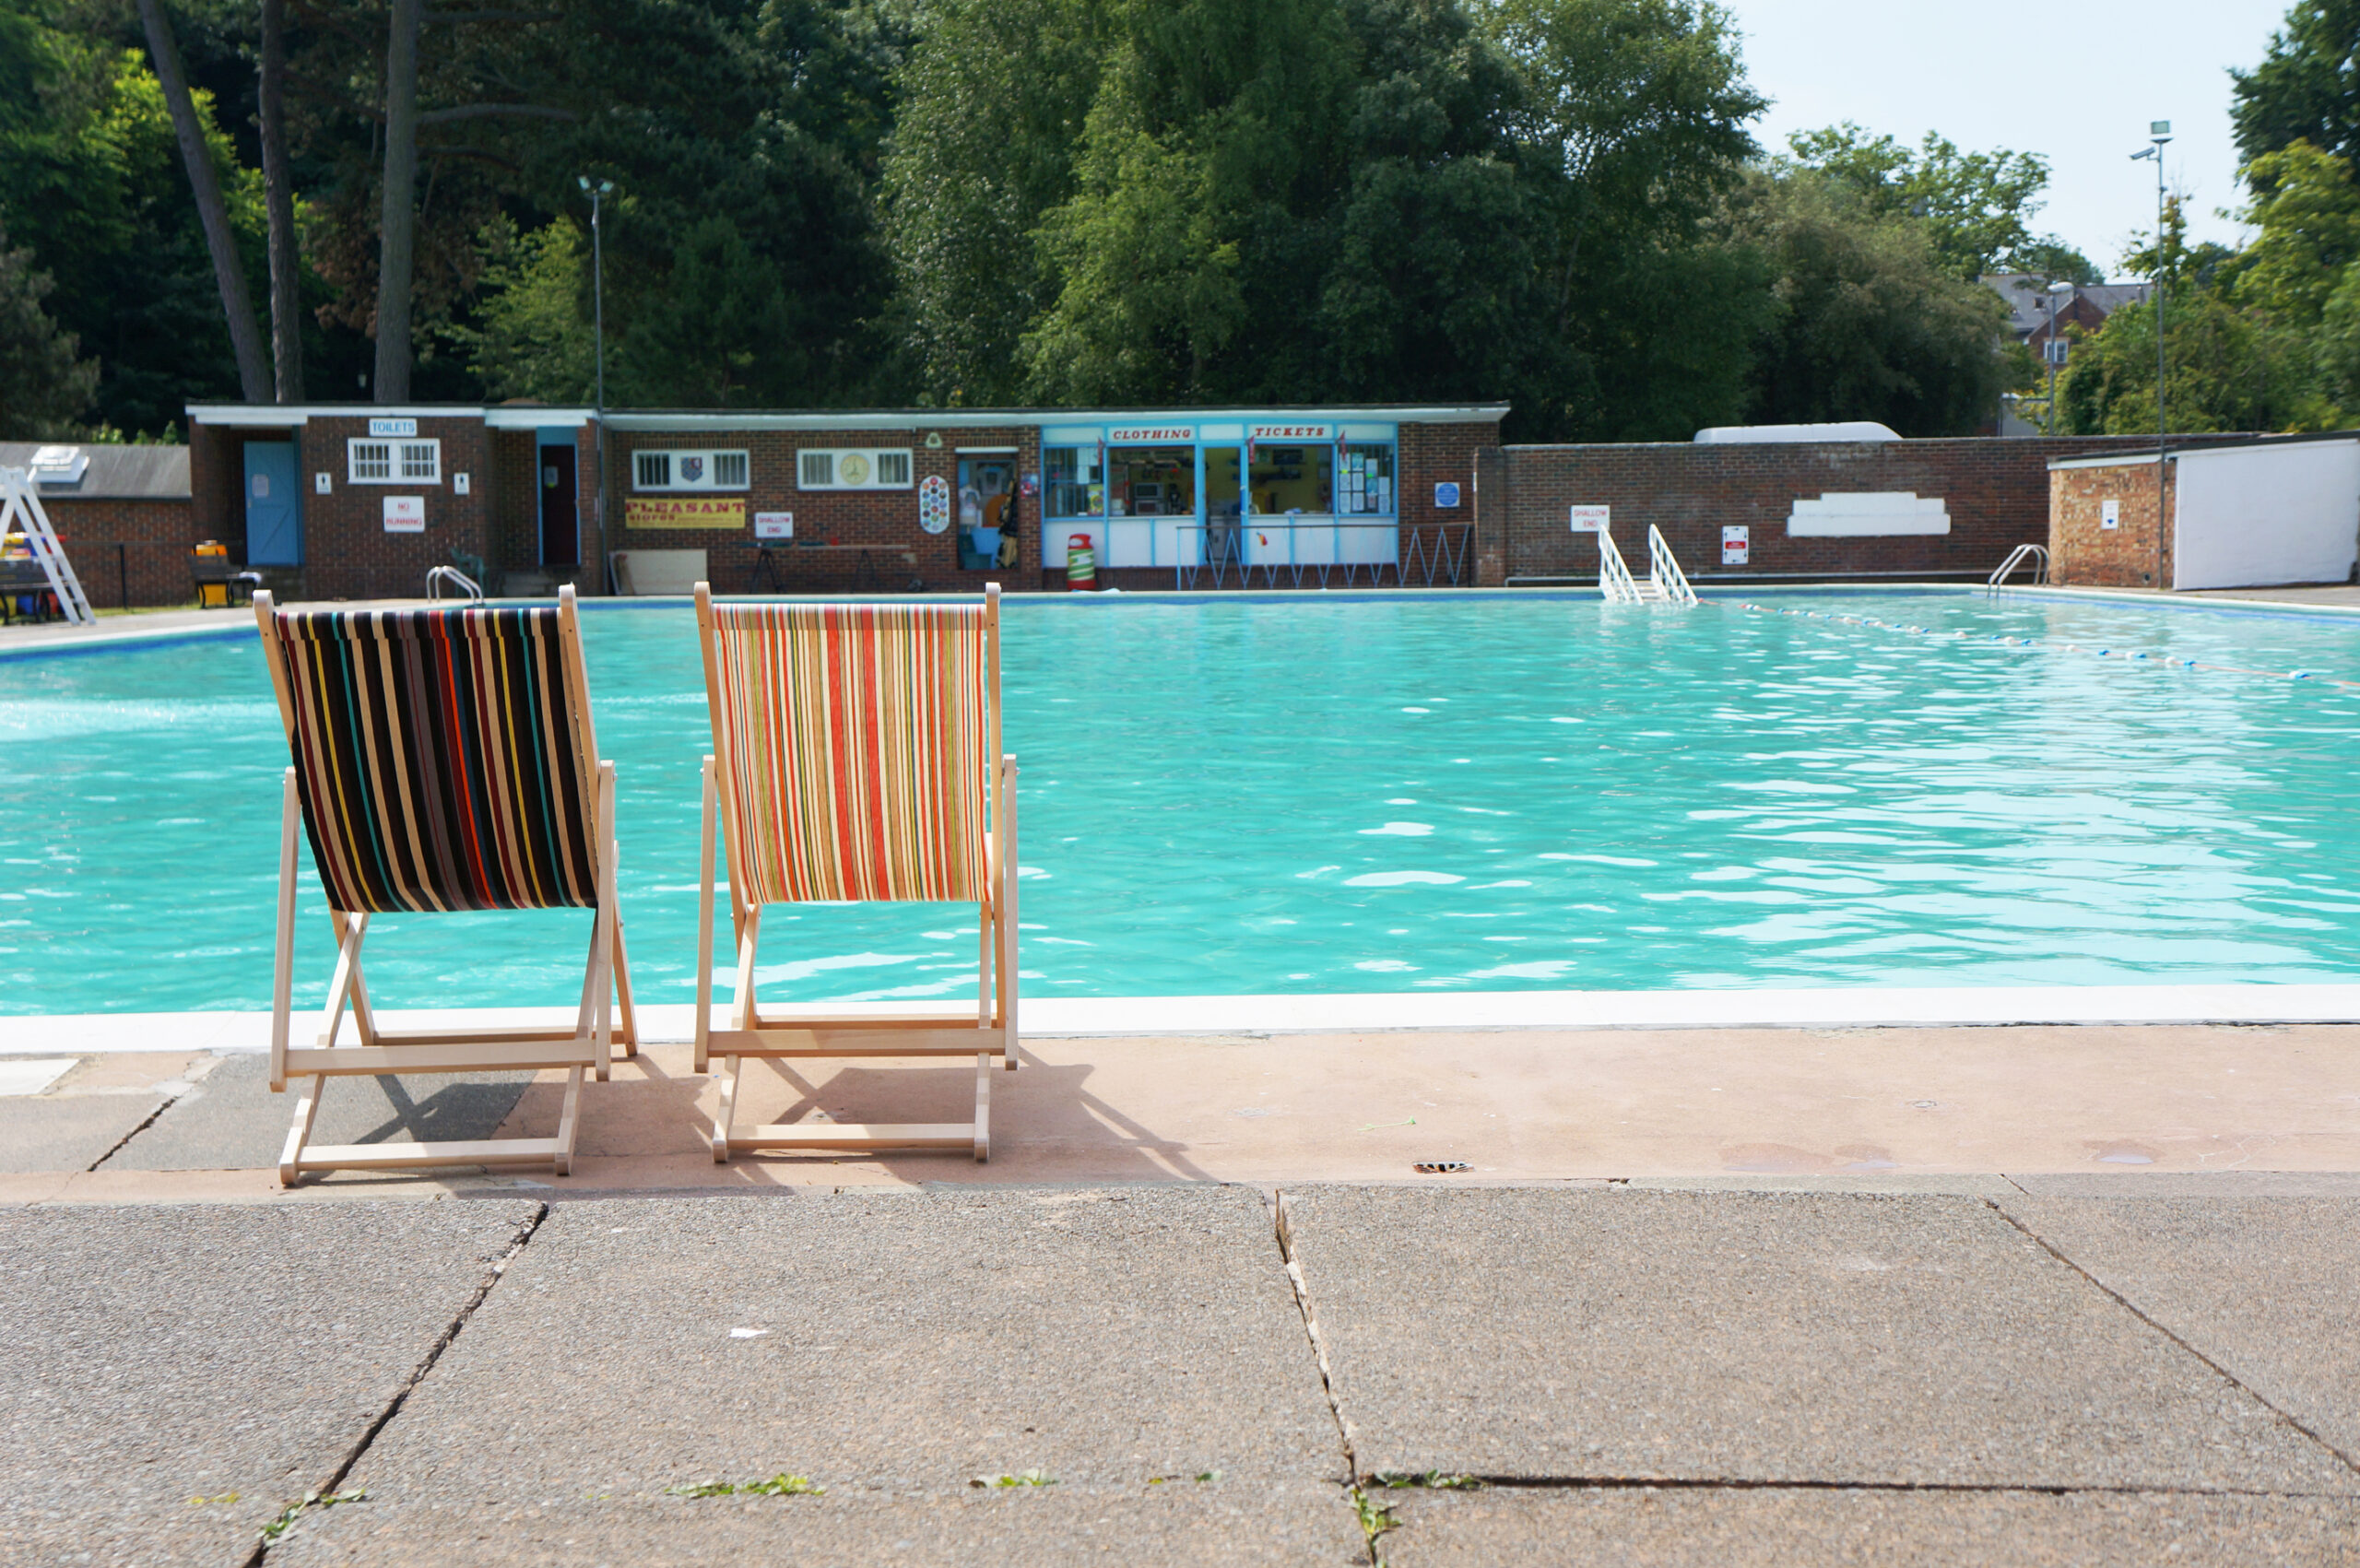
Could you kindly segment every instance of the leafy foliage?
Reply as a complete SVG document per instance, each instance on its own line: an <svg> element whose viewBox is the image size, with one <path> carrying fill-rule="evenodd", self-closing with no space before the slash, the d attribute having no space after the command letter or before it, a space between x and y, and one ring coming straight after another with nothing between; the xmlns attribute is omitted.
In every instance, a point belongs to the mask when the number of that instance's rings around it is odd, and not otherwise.
<svg viewBox="0 0 2360 1568"><path fill-rule="evenodd" d="M41 305L53 284L47 275L33 271L31 252L9 247L6 229L0 229L0 440L40 440L77 434L77 421L89 405L100 374L98 363L78 358L74 336L60 329Z"/></svg>

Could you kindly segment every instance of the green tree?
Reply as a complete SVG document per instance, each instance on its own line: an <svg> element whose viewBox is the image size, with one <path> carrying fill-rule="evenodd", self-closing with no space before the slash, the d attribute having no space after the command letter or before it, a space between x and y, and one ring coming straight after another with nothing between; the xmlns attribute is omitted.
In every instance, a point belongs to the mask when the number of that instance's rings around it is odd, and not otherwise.
<svg viewBox="0 0 2360 1568"><path fill-rule="evenodd" d="M2264 61L2251 71L2233 70L2232 120L2240 155L2249 165L2300 140L2347 161L2360 153L2360 0L2300 0L2287 11L2283 28L2273 34ZM2257 192L2263 190L2275 171L2266 169L2248 176Z"/></svg>
<svg viewBox="0 0 2360 1568"><path fill-rule="evenodd" d="M1873 136L1850 122L1788 137L1795 162L1845 183L1870 215L1882 218L1911 217L1923 222L1939 265L1966 282L1997 271L2020 271L2080 280L2095 273L2087 260L2052 236L2036 236L2029 221L2041 206L2049 173L2047 161L2037 155L2000 149L1989 153L1964 152L1946 138L1929 131L1914 152L1888 135Z"/></svg>
<svg viewBox="0 0 2360 1568"><path fill-rule="evenodd" d="M5 227L0 227L0 440L26 441L74 436L83 433L77 422L90 404L101 372L97 362L79 359L75 336L60 329L41 303L53 286L49 277L33 269L31 252L10 247Z"/></svg>
<svg viewBox="0 0 2360 1568"><path fill-rule="evenodd" d="M1991 417L2008 371L1999 350L2005 307L1992 290L1963 280L1945 266L1924 226L1866 203L1853 181L1808 169L1755 172L1729 205L1732 236L1762 250L1775 270L1776 319L1759 341L1753 373L1753 418L1773 423L1878 419L1906 436L1967 435Z"/></svg>
<svg viewBox="0 0 2360 1568"><path fill-rule="evenodd" d="M530 398L554 403L587 404L596 393L595 337L585 298L592 289L587 241L571 220L560 218L523 235L503 214L484 235L483 297L473 325L457 324L448 329L490 399Z"/></svg>

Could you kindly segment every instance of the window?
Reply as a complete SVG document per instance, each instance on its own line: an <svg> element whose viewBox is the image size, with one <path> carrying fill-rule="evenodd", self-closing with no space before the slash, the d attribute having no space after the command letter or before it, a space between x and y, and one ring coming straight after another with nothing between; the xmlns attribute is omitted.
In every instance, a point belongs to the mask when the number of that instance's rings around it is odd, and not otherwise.
<svg viewBox="0 0 2360 1568"><path fill-rule="evenodd" d="M439 440L378 440L354 439L348 441L348 483L439 483L442 477Z"/></svg>
<svg viewBox="0 0 2360 1568"><path fill-rule="evenodd" d="M1349 514L1392 514L1397 510L1394 490L1394 448L1388 444L1347 444L1339 482L1338 513Z"/></svg>
<svg viewBox="0 0 2360 1568"><path fill-rule="evenodd" d="M633 488L640 490L691 490L742 489L749 488L749 454L743 450L726 451L662 449L639 451L633 454L632 471Z"/></svg>
<svg viewBox="0 0 2360 1568"><path fill-rule="evenodd" d="M1046 447L1043 454L1046 496L1045 514L1051 518L1097 516L1103 511L1103 487L1097 447Z"/></svg>
<svg viewBox="0 0 2360 1568"><path fill-rule="evenodd" d="M912 452L908 449L808 449L798 453L797 474L800 489L907 489L912 485Z"/></svg>

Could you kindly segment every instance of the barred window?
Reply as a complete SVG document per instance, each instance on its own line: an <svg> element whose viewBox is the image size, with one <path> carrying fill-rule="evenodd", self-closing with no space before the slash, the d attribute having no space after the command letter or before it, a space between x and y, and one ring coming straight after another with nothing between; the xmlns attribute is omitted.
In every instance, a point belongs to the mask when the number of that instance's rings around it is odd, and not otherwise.
<svg viewBox="0 0 2360 1568"><path fill-rule="evenodd" d="M440 480L440 441L405 442L399 444L399 476L405 480L419 480L436 482Z"/></svg>
<svg viewBox="0 0 2360 1568"><path fill-rule="evenodd" d="M798 484L802 489L907 489L912 487L913 464L911 449L809 449L799 452L797 467Z"/></svg>
<svg viewBox="0 0 2360 1568"><path fill-rule="evenodd" d="M668 489L671 483L671 454L667 452L641 451L634 455L634 480L636 488L643 489Z"/></svg>
<svg viewBox="0 0 2360 1568"><path fill-rule="evenodd" d="M439 439L397 441L353 439L348 441L348 482L356 484L438 483L442 479Z"/></svg>
<svg viewBox="0 0 2360 1568"><path fill-rule="evenodd" d="M348 482L389 482L393 477L391 442L354 441L348 446Z"/></svg>
<svg viewBox="0 0 2360 1568"><path fill-rule="evenodd" d="M702 491L749 489L749 457L745 450L667 449L641 450L633 454L631 470L634 488L643 490Z"/></svg>

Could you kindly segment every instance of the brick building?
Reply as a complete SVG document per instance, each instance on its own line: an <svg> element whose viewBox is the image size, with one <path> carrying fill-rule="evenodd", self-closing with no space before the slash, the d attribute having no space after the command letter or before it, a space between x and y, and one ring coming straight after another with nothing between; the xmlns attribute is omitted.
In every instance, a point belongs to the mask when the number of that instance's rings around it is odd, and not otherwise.
<svg viewBox="0 0 2360 1568"><path fill-rule="evenodd" d="M94 607L106 608L184 604L195 598L188 558L203 536L195 531L192 513L189 451L178 446L72 445L0 442L0 467L32 468L35 491ZM50 460L35 468L37 454Z"/></svg>
<svg viewBox="0 0 2360 1568"><path fill-rule="evenodd" d="M1477 453L1494 449L1504 405L1142 410L1028 409L810 412L607 412L516 404L488 407L191 405L194 523L290 595L317 599L417 595L434 565L478 567L504 591L674 591L702 576L728 592L1063 587L1070 548L1091 550L1102 586L1236 585L1246 573L1280 587L1343 580L1423 580L1435 561L1470 562Z"/></svg>

